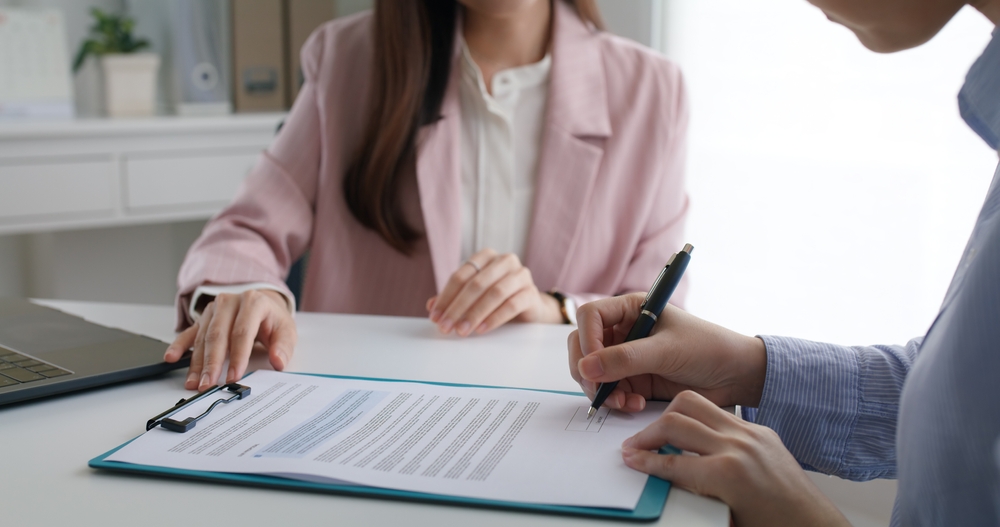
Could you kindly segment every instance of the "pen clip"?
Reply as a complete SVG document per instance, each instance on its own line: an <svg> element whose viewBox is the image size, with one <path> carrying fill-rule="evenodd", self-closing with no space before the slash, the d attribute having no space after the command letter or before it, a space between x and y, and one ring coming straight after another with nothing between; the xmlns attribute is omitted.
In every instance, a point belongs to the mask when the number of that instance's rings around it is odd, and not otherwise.
<svg viewBox="0 0 1000 527"><path fill-rule="evenodd" d="M211 387L187 399L182 399L171 408L147 421L146 430L148 431L158 426L179 433L184 433L194 428L197 422L206 416L220 404L227 404L232 401L249 397L251 391L250 387L234 383ZM208 409L198 416L187 418L181 421L175 420L170 417L200 400L220 390L226 390L233 395L228 398L221 398L215 401Z"/></svg>
<svg viewBox="0 0 1000 527"><path fill-rule="evenodd" d="M661 271L657 278L652 285L648 291L639 309L645 308L650 298L650 295L655 291L678 254L674 253L669 259L665 266Z"/></svg>

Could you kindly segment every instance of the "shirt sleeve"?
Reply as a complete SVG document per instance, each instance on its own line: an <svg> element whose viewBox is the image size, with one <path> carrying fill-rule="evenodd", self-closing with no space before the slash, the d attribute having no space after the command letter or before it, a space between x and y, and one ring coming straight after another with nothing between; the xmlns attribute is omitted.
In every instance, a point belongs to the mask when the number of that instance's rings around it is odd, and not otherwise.
<svg viewBox="0 0 1000 527"><path fill-rule="evenodd" d="M772 429L778 433L784 444L804 468L856 481L896 477L896 429L902 388L924 338L913 339L904 346L840 346L784 337L763 336L767 351L767 370L762 397L758 408L742 408L743 418Z"/></svg>

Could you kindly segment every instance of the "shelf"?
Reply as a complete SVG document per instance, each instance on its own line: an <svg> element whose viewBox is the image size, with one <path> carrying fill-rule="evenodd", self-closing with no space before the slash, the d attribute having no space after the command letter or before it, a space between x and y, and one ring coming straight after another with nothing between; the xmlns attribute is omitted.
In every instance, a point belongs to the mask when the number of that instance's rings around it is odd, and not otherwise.
<svg viewBox="0 0 1000 527"><path fill-rule="evenodd" d="M278 125L285 117L286 113L265 113L261 114L237 114L222 116L188 117L170 116L161 116L145 118L123 119L92 118L88 119L56 120L0 120L0 140L34 139L132 134L149 135L183 133L187 132L216 133L245 132L253 130L273 133Z"/></svg>

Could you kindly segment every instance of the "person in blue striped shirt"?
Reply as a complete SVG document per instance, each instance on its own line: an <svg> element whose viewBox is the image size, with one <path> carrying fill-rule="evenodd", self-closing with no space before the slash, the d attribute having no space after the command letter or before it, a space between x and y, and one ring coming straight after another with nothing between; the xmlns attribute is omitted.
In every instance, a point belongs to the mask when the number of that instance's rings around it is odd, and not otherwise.
<svg viewBox="0 0 1000 527"><path fill-rule="evenodd" d="M648 339L621 343L636 316L643 295L628 295L585 304L578 312L579 328L569 339L571 373L592 399L599 382L622 380L605 405L628 411L642 410L646 400L673 400L657 422L623 443L623 459L629 467L665 478L703 495L715 496L730 505L736 525L848 525L847 521L807 478L803 468L854 480L899 478L892 526L1000 526L1000 173L998 169L939 314L925 335L900 346L840 346L784 337L740 335L669 306ZM930 39L968 2L996 24L1000 23L1000 0L811 0L832 20L853 30L864 45L881 53L916 47ZM973 66L959 95L959 109L966 123L995 150L1000 144L1000 28ZM700 455L661 455L654 452L667 443ZM742 420L718 406L741 405Z"/></svg>

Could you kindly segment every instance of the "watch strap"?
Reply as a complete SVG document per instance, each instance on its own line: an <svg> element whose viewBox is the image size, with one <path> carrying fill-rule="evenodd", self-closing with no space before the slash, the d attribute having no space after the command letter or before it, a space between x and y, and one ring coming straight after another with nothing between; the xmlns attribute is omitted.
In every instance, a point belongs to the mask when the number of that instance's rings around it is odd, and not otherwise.
<svg viewBox="0 0 1000 527"><path fill-rule="evenodd" d="M556 290L551 290L546 293L556 299L560 306L560 310L564 324L572 324L574 323L568 311L567 296Z"/></svg>

